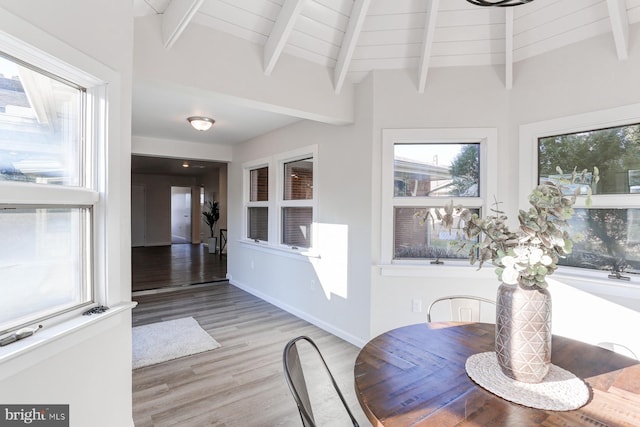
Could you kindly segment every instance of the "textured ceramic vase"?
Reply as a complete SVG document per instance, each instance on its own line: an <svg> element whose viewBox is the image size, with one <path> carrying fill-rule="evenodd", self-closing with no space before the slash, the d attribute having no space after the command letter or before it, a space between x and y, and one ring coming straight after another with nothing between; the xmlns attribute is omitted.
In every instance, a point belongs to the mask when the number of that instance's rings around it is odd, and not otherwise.
<svg viewBox="0 0 640 427"><path fill-rule="evenodd" d="M537 287L531 288L526 288L516 285L509 285L503 284L499 287L497 296L495 349L499 366L505 375L518 381L529 383L538 383L542 381L549 370L551 358L551 298L548 291Z"/></svg>

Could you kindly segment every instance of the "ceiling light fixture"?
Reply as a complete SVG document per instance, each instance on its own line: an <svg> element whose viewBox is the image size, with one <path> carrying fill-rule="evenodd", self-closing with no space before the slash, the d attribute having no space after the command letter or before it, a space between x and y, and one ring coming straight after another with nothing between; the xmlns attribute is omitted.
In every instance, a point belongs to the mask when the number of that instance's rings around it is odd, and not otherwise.
<svg viewBox="0 0 640 427"><path fill-rule="evenodd" d="M190 166L188 162L186 161L184 161L182 165L183 168L188 168Z"/></svg>
<svg viewBox="0 0 640 427"><path fill-rule="evenodd" d="M207 117L197 116L187 117L188 122L191 124L193 128L199 131L205 131L211 128L211 127L216 121Z"/></svg>
<svg viewBox="0 0 640 427"><path fill-rule="evenodd" d="M505 7L509 7L521 5L529 3L534 0L466 0L470 3L479 6L490 6Z"/></svg>

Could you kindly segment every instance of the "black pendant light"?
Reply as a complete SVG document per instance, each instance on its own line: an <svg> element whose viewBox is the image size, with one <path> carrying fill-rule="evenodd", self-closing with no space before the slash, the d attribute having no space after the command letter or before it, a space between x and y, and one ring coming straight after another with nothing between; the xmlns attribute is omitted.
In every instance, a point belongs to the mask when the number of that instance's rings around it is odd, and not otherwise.
<svg viewBox="0 0 640 427"><path fill-rule="evenodd" d="M470 3L479 6L490 6L505 7L509 7L521 5L529 3L534 0L466 0Z"/></svg>

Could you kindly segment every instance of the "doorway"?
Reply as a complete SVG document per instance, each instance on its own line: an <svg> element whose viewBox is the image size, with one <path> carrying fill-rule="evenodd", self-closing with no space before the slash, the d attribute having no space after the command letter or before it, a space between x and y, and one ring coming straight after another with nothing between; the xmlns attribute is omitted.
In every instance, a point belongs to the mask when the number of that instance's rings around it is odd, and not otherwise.
<svg viewBox="0 0 640 427"><path fill-rule="evenodd" d="M171 186L171 240L172 244L182 244L191 243L191 219L192 215L191 208L191 187L185 187Z"/></svg>

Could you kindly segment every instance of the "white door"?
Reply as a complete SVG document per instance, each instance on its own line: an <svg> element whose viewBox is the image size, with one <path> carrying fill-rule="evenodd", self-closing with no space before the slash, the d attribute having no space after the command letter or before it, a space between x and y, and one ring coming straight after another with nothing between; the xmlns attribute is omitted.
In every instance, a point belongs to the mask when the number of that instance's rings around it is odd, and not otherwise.
<svg viewBox="0 0 640 427"><path fill-rule="evenodd" d="M171 221L172 243L191 243L191 187L175 187L171 186Z"/></svg>

